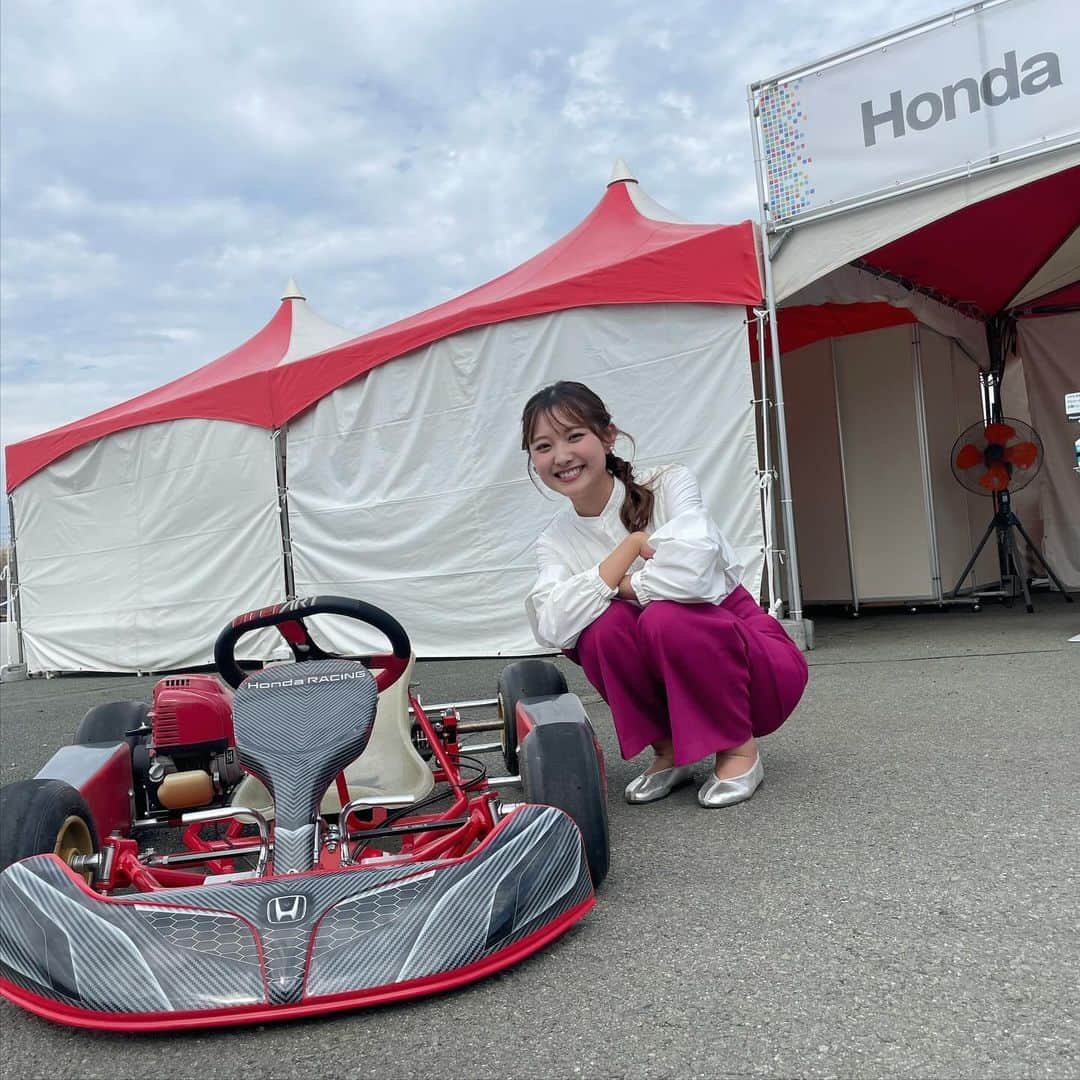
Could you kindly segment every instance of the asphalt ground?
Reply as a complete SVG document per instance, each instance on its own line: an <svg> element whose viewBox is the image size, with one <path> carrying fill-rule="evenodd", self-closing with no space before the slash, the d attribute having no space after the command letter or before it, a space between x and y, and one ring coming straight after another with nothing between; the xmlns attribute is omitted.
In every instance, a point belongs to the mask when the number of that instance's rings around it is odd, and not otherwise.
<svg viewBox="0 0 1080 1080"><path fill-rule="evenodd" d="M619 759L608 711L571 665L565 665L599 732L607 760L613 863L594 910L560 939L514 968L463 989L413 1002L292 1023L166 1036L123 1036L61 1028L0 1002L3 1077L376 1077L382 1080L410 1077L1080 1077L1080 830L1080 645L1066 640L1080 631L1079 607L1042 594L1032 616L1017 607L819 619L808 692L789 723L761 744L767 781L750 802L716 812L699 809L691 786L652 806L628 807L620 790L647 762ZM0 773L5 781L31 776L95 702L151 695L152 678L68 677L6 684L1 689ZM424 700L431 702L493 696L498 660L419 664Z"/></svg>

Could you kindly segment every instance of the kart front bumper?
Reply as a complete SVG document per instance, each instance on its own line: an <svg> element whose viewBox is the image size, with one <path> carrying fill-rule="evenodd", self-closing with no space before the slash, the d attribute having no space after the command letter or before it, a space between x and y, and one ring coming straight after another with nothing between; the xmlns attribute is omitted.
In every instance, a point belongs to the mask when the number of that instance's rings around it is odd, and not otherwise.
<svg viewBox="0 0 1080 1080"><path fill-rule="evenodd" d="M55 856L42 855L11 865L0 876L0 995L38 1015L69 1025L116 1030L160 1030L269 1021L376 1004L448 989L506 967L546 944L584 915L596 902L580 834L569 816L552 807L523 806L509 814L475 850L459 860L327 871L110 898L94 893Z"/></svg>

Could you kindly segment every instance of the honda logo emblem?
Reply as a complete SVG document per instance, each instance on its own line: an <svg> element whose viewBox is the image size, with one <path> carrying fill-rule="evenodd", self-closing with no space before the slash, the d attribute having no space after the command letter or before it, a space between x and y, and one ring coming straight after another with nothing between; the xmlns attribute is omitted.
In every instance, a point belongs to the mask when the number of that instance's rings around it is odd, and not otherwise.
<svg viewBox="0 0 1080 1080"><path fill-rule="evenodd" d="M269 923L278 924L297 922L303 919L306 913L307 905L307 900L306 896L296 894L285 896L275 897L266 904L266 916Z"/></svg>

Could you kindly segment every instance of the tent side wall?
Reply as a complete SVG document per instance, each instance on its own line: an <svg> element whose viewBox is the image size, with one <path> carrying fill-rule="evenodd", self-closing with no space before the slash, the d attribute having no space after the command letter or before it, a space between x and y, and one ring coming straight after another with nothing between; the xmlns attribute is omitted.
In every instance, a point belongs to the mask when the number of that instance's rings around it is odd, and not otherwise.
<svg viewBox="0 0 1080 1080"><path fill-rule="evenodd" d="M284 598L282 541L279 520L273 439L270 431L237 423L201 420L179 420L120 431L77 449L26 479L13 493L23 637L28 671L151 671L212 663L213 642L224 625L237 614ZM267 657L279 647L266 631L245 638L240 656Z"/></svg>
<svg viewBox="0 0 1080 1080"><path fill-rule="evenodd" d="M1080 435L1080 427L1067 421L1064 399L1066 393L1080 391L1080 311L1046 317L1024 318L1018 321L1018 350L1024 362L1023 367L1032 424L1044 444L1044 462L1041 475L1036 478L1043 521L1043 552L1051 567L1068 590L1080 590L1080 477L1075 470L1075 441Z"/></svg>
<svg viewBox="0 0 1080 1080"><path fill-rule="evenodd" d="M619 426L634 435L638 452L624 440L615 449L644 467L679 460L699 474L708 504L747 568L746 586L756 594L762 571L762 530L756 478L757 456L744 308L702 304L650 304L575 308L464 331L384 365L328 395L289 426L289 511L297 593L347 592L386 608L403 623L422 657L517 655L541 652L529 632L522 601L535 575L535 539L566 502L530 483L520 442L519 417L524 401L540 386L560 378L582 380L605 398ZM323 630L335 647L382 648L381 643L329 622Z"/></svg>

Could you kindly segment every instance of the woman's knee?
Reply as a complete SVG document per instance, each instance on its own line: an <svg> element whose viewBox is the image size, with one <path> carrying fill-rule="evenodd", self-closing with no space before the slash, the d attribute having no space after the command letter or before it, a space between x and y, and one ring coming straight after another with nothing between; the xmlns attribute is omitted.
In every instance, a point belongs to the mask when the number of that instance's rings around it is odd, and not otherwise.
<svg viewBox="0 0 1080 1080"><path fill-rule="evenodd" d="M652 651L688 649L705 646L710 652L726 652L732 649L744 651L735 619L721 608L703 604L688 605L673 601L652 601L644 608L638 621L638 634L643 643Z"/></svg>
<svg viewBox="0 0 1080 1080"><path fill-rule="evenodd" d="M641 611L637 624L638 632L652 645L671 642L681 637L687 632L690 616L686 606L670 600L657 600L649 603Z"/></svg>

